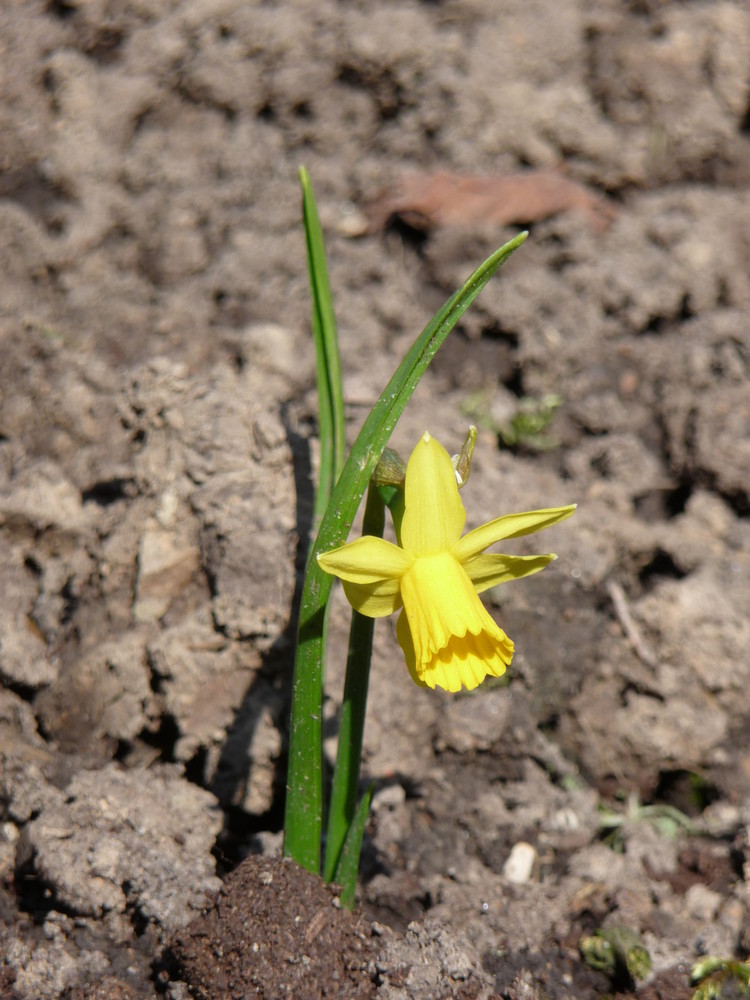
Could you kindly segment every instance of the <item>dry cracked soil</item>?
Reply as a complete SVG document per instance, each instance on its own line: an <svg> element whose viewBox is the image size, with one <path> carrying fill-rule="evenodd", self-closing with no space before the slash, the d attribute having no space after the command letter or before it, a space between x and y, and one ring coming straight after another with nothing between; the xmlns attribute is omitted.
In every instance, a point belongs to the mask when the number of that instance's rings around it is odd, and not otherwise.
<svg viewBox="0 0 750 1000"><path fill-rule="evenodd" d="M609 996L688 1000L691 964L707 955L745 959L750 945L750 11L744 0L34 0L0 6L0 881L0 993L9 1000L222 1000L331 997L556 1000ZM316 405L297 167L311 171L325 229L340 330L350 440L418 330L480 261L524 226L531 235L450 336L396 428L392 444L406 455L425 428L455 452L471 420L480 428L471 480L464 494L470 526L505 512L578 502L575 518L514 551L556 551L560 558L543 575L488 593L488 606L517 644L508 679L453 697L412 686L388 620L377 624L363 775L376 786L354 915L342 910L335 890L279 858L295 604L309 531L316 452ZM651 970L597 969L584 960L586 937L625 929L650 953ZM327 756L335 749L347 615L340 593L333 607L325 721Z"/></svg>

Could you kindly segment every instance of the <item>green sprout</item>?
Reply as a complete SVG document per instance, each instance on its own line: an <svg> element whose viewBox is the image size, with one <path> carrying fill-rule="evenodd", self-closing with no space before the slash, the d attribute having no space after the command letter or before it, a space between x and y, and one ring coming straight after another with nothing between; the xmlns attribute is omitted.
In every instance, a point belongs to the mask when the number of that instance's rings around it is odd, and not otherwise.
<svg viewBox="0 0 750 1000"><path fill-rule="evenodd" d="M699 832L692 820L677 808L667 804L643 805L637 793L630 793L627 798L624 811L619 811L603 805L598 806L600 828L605 834L604 841L614 850L620 852L624 851L624 832L628 827L648 822L661 836L675 838L682 832L693 834Z"/></svg>
<svg viewBox="0 0 750 1000"><path fill-rule="evenodd" d="M742 993L750 992L750 958L744 962L736 960L709 956L696 963L691 970L691 985L698 985L691 1000L716 1000L722 996L723 986L730 981L734 981Z"/></svg>
<svg viewBox="0 0 750 1000"><path fill-rule="evenodd" d="M625 926L620 925L598 930L592 935L581 939L579 947L583 960L589 967L606 973L614 978L620 977L635 980L645 979L651 968L651 958L638 933Z"/></svg>
<svg viewBox="0 0 750 1000"><path fill-rule="evenodd" d="M528 396L517 399L515 412L505 419L500 419L492 413L491 397L488 390L481 390L470 395L462 404L462 411L482 426L496 434L503 446L509 449L522 449L528 451L549 451L559 446L559 440L546 432L555 415L555 411L563 404L563 399L558 393L549 393L539 398Z"/></svg>

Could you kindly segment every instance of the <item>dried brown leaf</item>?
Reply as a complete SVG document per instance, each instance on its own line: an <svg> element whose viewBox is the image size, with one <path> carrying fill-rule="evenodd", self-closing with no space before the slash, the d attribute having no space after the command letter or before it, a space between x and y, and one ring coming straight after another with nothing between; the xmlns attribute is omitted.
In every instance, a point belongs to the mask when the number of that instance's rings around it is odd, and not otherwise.
<svg viewBox="0 0 750 1000"><path fill-rule="evenodd" d="M585 215L592 229L602 233L613 220L616 213L612 204L605 198L581 184L555 172L531 170L504 176L478 176L445 172L408 174L401 177L393 189L384 191L365 207L370 232L382 230L395 216L416 229L425 231L442 226L465 225L470 226L488 222L501 225L534 223L568 210L576 210Z"/></svg>

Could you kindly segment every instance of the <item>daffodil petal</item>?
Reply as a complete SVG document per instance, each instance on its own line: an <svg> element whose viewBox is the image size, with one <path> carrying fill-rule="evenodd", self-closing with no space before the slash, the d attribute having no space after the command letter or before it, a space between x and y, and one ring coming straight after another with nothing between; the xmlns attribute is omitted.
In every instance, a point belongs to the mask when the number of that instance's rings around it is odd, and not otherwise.
<svg viewBox="0 0 750 1000"><path fill-rule="evenodd" d="M511 556L503 554L481 554L464 562L463 566L478 594L494 586L531 575L540 571L558 557L553 554L546 554L523 556Z"/></svg>
<svg viewBox="0 0 750 1000"><path fill-rule="evenodd" d="M401 529L401 543L406 550L417 556L431 554L449 550L459 539L465 523L465 510L459 496L457 483L451 459L446 450L426 432L414 449L408 461L405 482L405 509Z"/></svg>
<svg viewBox="0 0 750 1000"><path fill-rule="evenodd" d="M398 641L403 651L407 668L412 679L416 684L422 687L428 687L424 680L422 680L416 670L416 661L413 642L411 637L411 633L405 611L402 610L397 621L396 632Z"/></svg>
<svg viewBox="0 0 750 1000"><path fill-rule="evenodd" d="M417 558L412 567L401 579L401 592L414 643L417 667L426 662L448 643L452 635L464 635L467 630L477 634L484 628L486 612L467 575L458 562L448 552Z"/></svg>
<svg viewBox="0 0 750 1000"><path fill-rule="evenodd" d="M347 599L354 609L365 616L373 618L384 617L393 613L402 606L399 581L394 579L388 579L368 584L362 584L343 581L343 587Z"/></svg>
<svg viewBox="0 0 750 1000"><path fill-rule="evenodd" d="M406 614L403 610L397 622L397 637L403 651L411 678L419 686L434 689L438 687L451 692L458 692L463 686L469 690L478 686L488 676L502 676L512 658L513 642L498 628L500 640L483 632L478 637L468 633L461 640L454 637L451 643L419 673L417 669L413 642Z"/></svg>
<svg viewBox="0 0 750 1000"><path fill-rule="evenodd" d="M576 504L564 507L545 509L502 516L469 532L458 540L451 548L451 552L459 562L465 563L478 555L491 545L501 540L527 535L551 526L571 516L576 508Z"/></svg>
<svg viewBox="0 0 750 1000"><path fill-rule="evenodd" d="M440 652L439 656L430 666L429 673L435 681L435 685L454 692L464 687L468 690L474 689L485 680L487 676L501 676L512 659L513 645L500 629L496 629L502 638L499 643L495 637L483 632L476 636L469 633L462 639L454 638L450 646Z"/></svg>
<svg viewBox="0 0 750 1000"><path fill-rule="evenodd" d="M318 563L324 571L345 581L362 585L375 584L390 580L398 581L413 563L413 557L402 549L390 542L379 537L365 535L336 549L318 555Z"/></svg>
<svg viewBox="0 0 750 1000"><path fill-rule="evenodd" d="M488 675L500 676L512 659L513 644L494 621L482 604L466 572L448 552L419 558L401 580L401 593L404 603L404 611L400 617L397 632L411 676L423 685L456 691L463 687L474 688Z"/></svg>

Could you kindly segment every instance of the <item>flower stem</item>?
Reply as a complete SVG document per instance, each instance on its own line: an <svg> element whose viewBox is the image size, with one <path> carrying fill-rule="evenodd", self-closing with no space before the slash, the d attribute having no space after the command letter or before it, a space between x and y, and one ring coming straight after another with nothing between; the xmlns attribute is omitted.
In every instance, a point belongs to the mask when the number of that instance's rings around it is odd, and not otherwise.
<svg viewBox="0 0 750 1000"><path fill-rule="evenodd" d="M351 623L343 699L340 715L337 754L330 799L323 873L324 881L332 881L336 874L341 853L356 810L373 638L374 619L353 611ZM382 537L385 520L384 506L377 488L371 485L368 491L362 534ZM356 864L353 876L356 883Z"/></svg>

